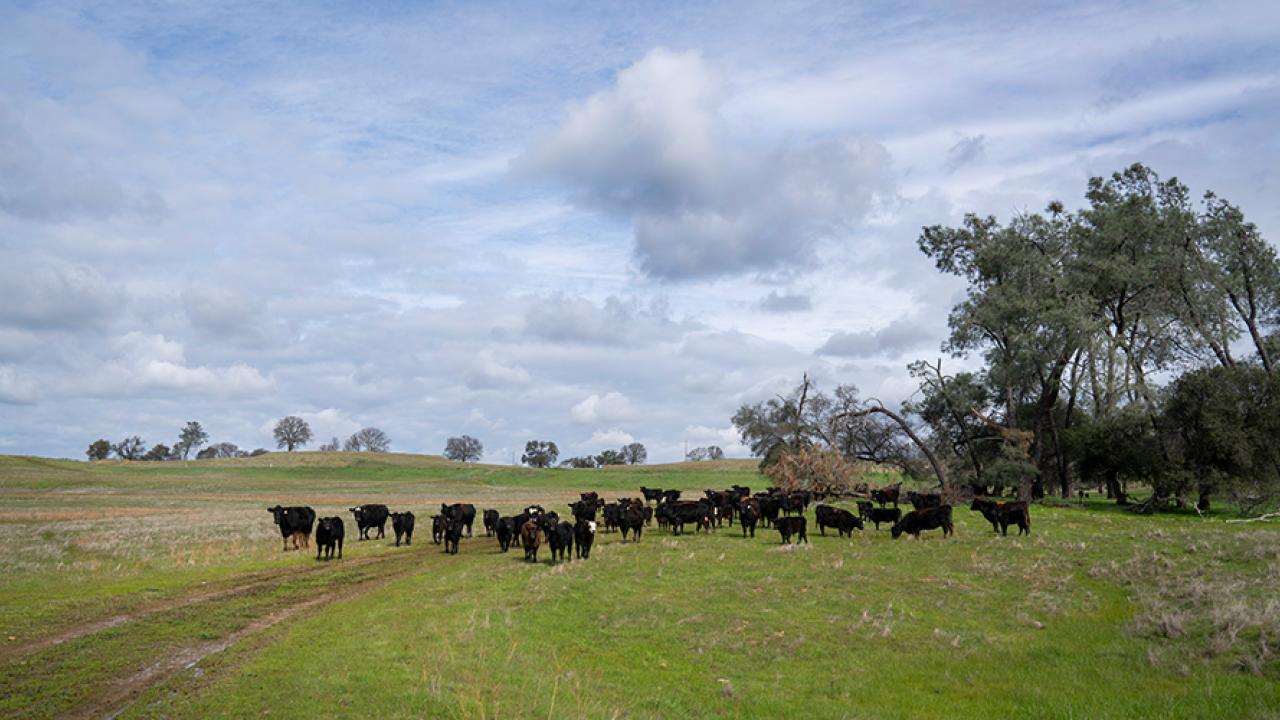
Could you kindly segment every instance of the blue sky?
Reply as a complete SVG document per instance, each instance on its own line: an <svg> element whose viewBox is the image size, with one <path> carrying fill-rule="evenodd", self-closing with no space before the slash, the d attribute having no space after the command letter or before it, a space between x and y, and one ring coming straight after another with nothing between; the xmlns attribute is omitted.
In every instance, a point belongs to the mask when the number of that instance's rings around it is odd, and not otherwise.
<svg viewBox="0 0 1280 720"><path fill-rule="evenodd" d="M788 388L806 370L828 385L847 381L893 403L911 395L907 362L940 355L947 311L963 288L935 273L914 246L921 225L958 222L966 211L1007 216L1058 200L1077 206L1088 178L1139 161L1238 203L1273 242L1280 231L1280 7L1268 3L940 4L774 3L396 4L7 3L0 10L0 421L0 452L80 457L91 439L132 434L171 444L182 422L200 419L215 440L270 447L270 424L285 413L305 416L322 439L378 425L400 450L439 452L449 434L470 433L484 440L490 461L505 462L531 438L554 439L568 456L641 440L656 460L677 460L686 441L742 452L727 420L737 406Z"/></svg>

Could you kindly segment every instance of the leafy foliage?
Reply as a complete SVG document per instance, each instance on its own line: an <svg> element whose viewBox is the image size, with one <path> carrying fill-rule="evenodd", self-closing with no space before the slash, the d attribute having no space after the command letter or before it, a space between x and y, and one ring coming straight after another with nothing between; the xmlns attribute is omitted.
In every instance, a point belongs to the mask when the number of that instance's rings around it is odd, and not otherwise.
<svg viewBox="0 0 1280 720"><path fill-rule="evenodd" d="M305 446L312 438L312 432L305 420L296 416L286 416L277 423L273 431L278 448L284 448L291 453L295 448Z"/></svg>
<svg viewBox="0 0 1280 720"><path fill-rule="evenodd" d="M558 448L554 442L548 441L531 440L526 443L525 450L521 458L522 463L531 467L546 468L553 466L558 458L559 452Z"/></svg>
<svg viewBox="0 0 1280 720"><path fill-rule="evenodd" d="M444 452L446 458L459 462L475 462L480 460L483 455L483 445L480 440L465 434L459 437L452 437L448 438Z"/></svg>

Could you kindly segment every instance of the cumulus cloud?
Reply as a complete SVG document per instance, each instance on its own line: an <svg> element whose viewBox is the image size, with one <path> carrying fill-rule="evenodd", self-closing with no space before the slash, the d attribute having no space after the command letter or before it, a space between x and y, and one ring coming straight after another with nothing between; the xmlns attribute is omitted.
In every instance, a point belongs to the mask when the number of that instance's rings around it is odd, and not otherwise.
<svg viewBox="0 0 1280 720"><path fill-rule="evenodd" d="M35 381L20 374L16 368L9 366L0 366L0 403L23 405L35 404L40 398L39 388Z"/></svg>
<svg viewBox="0 0 1280 720"><path fill-rule="evenodd" d="M529 382L530 378L529 372L519 365L506 363L498 359L493 351L485 349L477 354L466 376L466 384L473 389L496 389L506 387L525 385Z"/></svg>
<svg viewBox="0 0 1280 720"><path fill-rule="evenodd" d="M592 394L571 408L570 415L575 422L583 424L589 424L627 419L633 416L633 409L630 400L623 394L611 391L602 395L598 394Z"/></svg>
<svg viewBox="0 0 1280 720"><path fill-rule="evenodd" d="M0 271L0 287L4 288L0 311L0 323L39 329L73 329L91 327L113 313L120 312L127 297L122 289L110 283L95 269L82 265L46 259L31 259L21 263L12 258Z"/></svg>
<svg viewBox="0 0 1280 720"><path fill-rule="evenodd" d="M620 447L634 442L634 437L630 434L617 428L612 428L605 431L597 430L593 433L588 443L593 446Z"/></svg>
<svg viewBox="0 0 1280 720"><path fill-rule="evenodd" d="M836 332L815 352L820 355L865 358L881 356L897 357L911 350L923 347L936 338L930 331L917 320L903 317L896 319L881 329L873 331L843 332Z"/></svg>
<svg viewBox="0 0 1280 720"><path fill-rule="evenodd" d="M184 348L180 342L168 339L161 335L132 331L113 340L111 344L114 357L90 383L98 393L117 394L122 392L158 389L224 396L254 396L270 391L274 386L274 381L253 367L243 363L235 363L227 367L191 366L186 365Z"/></svg>
<svg viewBox="0 0 1280 720"><path fill-rule="evenodd" d="M780 293L774 290L760 300L759 307L764 311L770 313L790 313L806 311L812 309L813 305L809 295L801 293Z"/></svg>
<svg viewBox="0 0 1280 720"><path fill-rule="evenodd" d="M720 113L726 94L725 80L697 53L657 49L619 73L614 86L568 108L561 127L533 143L513 165L521 173L552 178L574 189L576 203L629 220L633 228L635 257L641 269L653 277L675 279L723 275L811 262L818 240L845 236L867 210L874 193L885 185L889 154L876 143L850 138L828 139L811 143L760 144L737 138Z"/></svg>

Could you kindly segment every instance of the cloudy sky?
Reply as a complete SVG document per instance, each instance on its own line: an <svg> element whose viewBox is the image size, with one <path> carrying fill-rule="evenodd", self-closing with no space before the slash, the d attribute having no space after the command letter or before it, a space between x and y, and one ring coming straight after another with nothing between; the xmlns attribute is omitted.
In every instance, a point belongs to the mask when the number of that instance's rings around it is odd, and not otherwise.
<svg viewBox="0 0 1280 720"><path fill-rule="evenodd" d="M737 405L786 389L808 370L827 386L847 381L892 403L911 394L906 362L938 356L947 310L963 288L937 274L914 246L921 225L957 223L965 213L1039 211L1053 198L1078 207L1086 179L1138 161L1236 201L1274 243L1280 230L1280 3L941 3L904 9L902 3L510 3L123 3L14 3L0 6L0 452L81 457L90 440L139 434L149 443L172 443L182 422L199 419L215 440L270 447L273 420L288 413L308 418L320 440L373 424L388 432L397 450L439 453L451 433L482 438L488 462L509 462L531 437L555 440L566 457L640 440L654 461L678 460L686 441L743 454L728 420Z"/></svg>

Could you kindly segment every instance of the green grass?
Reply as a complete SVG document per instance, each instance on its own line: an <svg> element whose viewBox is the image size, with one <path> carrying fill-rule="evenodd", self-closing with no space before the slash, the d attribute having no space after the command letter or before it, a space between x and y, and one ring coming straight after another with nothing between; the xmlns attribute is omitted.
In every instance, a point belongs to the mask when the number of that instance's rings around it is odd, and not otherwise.
<svg viewBox="0 0 1280 720"><path fill-rule="evenodd" d="M204 463L93 464L0 457L0 621L9 640L0 659L0 715L45 717L92 705L129 676L186 647L232 635L276 609L362 587L251 635L187 668L140 687L121 717L241 717L288 711L343 717L748 717L889 718L973 717L1122 718L1280 717L1280 537L1276 527L1183 516L1136 517L1103 505L1033 508L1033 536L996 538L978 514L957 507L957 537L891 541L883 529L844 539L812 533L810 547L783 548L771 529L745 541L736 528L675 538L652 527L638 544L601 534L590 561L531 565L478 535L453 558L431 543L427 517L441 500L470 500L508 512L538 500L551 507L587 489L634 496L639 485L687 489L765 484L750 461L576 471L464 466L416 456L361 457L309 454ZM344 562L319 563L302 553L282 553L265 505L308 500L322 515L378 499L419 514L418 540L410 549L349 539ZM260 580L255 589L154 614L27 655L18 650L63 627Z"/></svg>

